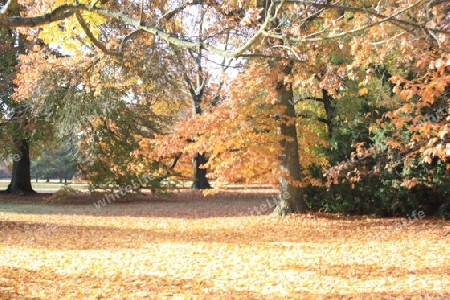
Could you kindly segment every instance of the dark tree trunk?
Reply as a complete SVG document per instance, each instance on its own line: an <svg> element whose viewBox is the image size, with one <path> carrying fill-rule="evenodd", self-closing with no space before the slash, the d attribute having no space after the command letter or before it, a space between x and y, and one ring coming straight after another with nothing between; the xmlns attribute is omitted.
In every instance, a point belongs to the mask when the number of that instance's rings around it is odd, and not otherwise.
<svg viewBox="0 0 450 300"><path fill-rule="evenodd" d="M207 164L208 160L204 154L197 153L194 157L193 160L193 172L194 170L193 178L192 189L210 189L211 187L209 183L207 176L206 178L207 173L207 169L206 168L202 168L202 165Z"/></svg>
<svg viewBox="0 0 450 300"><path fill-rule="evenodd" d="M190 92L192 99L192 117L194 118L198 115L202 115L202 110L201 106L206 80L200 75L202 70L201 65L201 52L195 57L197 70L197 76L195 81L191 80L185 73L185 79L186 83L190 86ZM208 160L205 154L196 153L193 159L193 178L192 189L211 189L207 176L207 169L200 167L208 162Z"/></svg>
<svg viewBox="0 0 450 300"><path fill-rule="evenodd" d="M332 136L333 131L332 122L333 115L332 98L330 94L329 94L327 90L323 89L322 92L324 108L325 109L327 118L326 121L328 132L329 137L331 138Z"/></svg>
<svg viewBox="0 0 450 300"><path fill-rule="evenodd" d="M29 145L28 140L22 139L15 143L17 148L20 159L15 159L13 162L12 174L12 178L7 190L8 193L25 194L36 193L32 188L31 181L30 163L29 152Z"/></svg>
<svg viewBox="0 0 450 300"><path fill-rule="evenodd" d="M208 162L208 160L205 154L196 153L193 159L193 178L192 189L210 189L211 187L208 180L207 176L207 169L200 167ZM201 103L202 93L199 95L192 95L193 103L193 113L194 117L202 113L201 107Z"/></svg>
<svg viewBox="0 0 450 300"><path fill-rule="evenodd" d="M299 187L292 184L294 180L297 184L301 181L300 160L298 150L298 142L295 118L295 111L293 103L293 92L291 84L282 81L278 83L277 92L278 104L285 108L283 116L280 120L279 132L284 137L281 141L283 151L280 157L280 166L281 170L286 176L281 176L279 180L280 186L280 192L279 201L273 212L278 215L284 216L290 213L302 213L306 212L306 204L304 200L303 190ZM284 75L289 75L293 66L289 65L283 71Z"/></svg>

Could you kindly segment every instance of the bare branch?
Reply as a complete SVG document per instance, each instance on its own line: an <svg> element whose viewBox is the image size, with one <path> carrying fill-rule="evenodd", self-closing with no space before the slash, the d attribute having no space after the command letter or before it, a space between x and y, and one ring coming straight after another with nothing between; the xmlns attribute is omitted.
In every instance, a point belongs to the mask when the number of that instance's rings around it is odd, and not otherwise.
<svg viewBox="0 0 450 300"><path fill-rule="evenodd" d="M302 61L302 60L299 55L293 48L288 46L289 45L275 45L270 48L281 48L285 49L289 51L296 57L298 61Z"/></svg>

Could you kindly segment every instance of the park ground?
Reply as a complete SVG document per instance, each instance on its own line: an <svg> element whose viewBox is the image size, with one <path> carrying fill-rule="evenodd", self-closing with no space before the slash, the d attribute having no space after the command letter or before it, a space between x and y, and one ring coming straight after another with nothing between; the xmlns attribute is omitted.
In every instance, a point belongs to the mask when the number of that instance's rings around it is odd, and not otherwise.
<svg viewBox="0 0 450 300"><path fill-rule="evenodd" d="M0 193L0 299L450 299L450 223L436 218L377 218L370 216L344 216L317 212L291 215L283 218L270 215L269 204L273 202L273 190L266 189L234 190L206 196L194 191L179 191L170 196L134 196L123 197L98 208L94 205L101 195L76 194L66 199L56 199L45 193L28 196L10 196Z"/></svg>

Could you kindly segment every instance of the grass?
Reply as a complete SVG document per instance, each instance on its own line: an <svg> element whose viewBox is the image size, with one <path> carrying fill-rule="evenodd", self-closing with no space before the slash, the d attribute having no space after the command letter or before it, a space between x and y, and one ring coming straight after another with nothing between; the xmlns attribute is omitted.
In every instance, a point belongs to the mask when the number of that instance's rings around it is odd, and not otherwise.
<svg viewBox="0 0 450 300"><path fill-rule="evenodd" d="M98 209L92 204L98 199L87 195L79 195L64 204L45 204L48 195L35 195L27 197L11 196L0 201L0 299L413 299L450 299L450 223L428 217L411 221L365 217L348 217L319 213L299 214L281 218L270 215L266 206L274 190L235 190L205 197L194 191L182 191L169 197L145 196L123 198Z"/></svg>
<svg viewBox="0 0 450 300"><path fill-rule="evenodd" d="M52 180L48 183L47 183L43 180L41 180L37 183L33 181L32 186L35 191L39 193L51 193L55 192L65 185L64 184L59 182L61 181L57 180ZM88 184L69 183L69 186L76 189L84 190L88 188ZM5 179L1 179L3 180L0 180L0 190L6 190L8 185L10 182L10 180Z"/></svg>

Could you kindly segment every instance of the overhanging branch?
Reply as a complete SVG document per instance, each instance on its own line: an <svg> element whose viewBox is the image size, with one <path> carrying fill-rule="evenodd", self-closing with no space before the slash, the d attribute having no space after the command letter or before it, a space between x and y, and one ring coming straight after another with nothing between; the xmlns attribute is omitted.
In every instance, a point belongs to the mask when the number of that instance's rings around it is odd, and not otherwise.
<svg viewBox="0 0 450 300"><path fill-rule="evenodd" d="M380 20L346 31L334 34L327 35L322 37L310 38L305 37L303 38L289 38L289 41L294 43L317 42L337 38L343 37L349 35L358 33L386 22L395 21L401 21L394 18L417 6L425 0L419 0L414 3L388 16L384 16ZM264 31L263 34L269 37L282 40L287 38L285 36ZM290 1L292 2L303 3L303 4L307 3L310 5L316 6L320 5L320 7L324 5L330 5L328 4L316 4L308 2L298 1ZM340 6L332 5L329 7L342 7ZM364 12L369 12L366 10L360 9ZM425 28L417 24L415 24L421 28ZM431 30L438 31L437 29L433 29ZM383 15L377 14L379 16Z"/></svg>
<svg viewBox="0 0 450 300"><path fill-rule="evenodd" d="M241 46L234 49L221 49L204 41L197 41L193 42L166 32L153 25L143 23L140 18L136 18L119 11L113 11L107 8L98 7L91 5L74 3L70 4L63 4L55 8L48 13L38 16L25 17L17 16L5 16L5 12L13 6L14 0L9 0L6 5L1 10L3 14L0 14L0 27L35 27L66 19L77 12L86 11L123 22L134 27L137 31L141 30L156 36L168 43L180 47L190 49L204 49L219 56L232 58L241 57L251 57L255 54L245 53L249 48L255 44L259 37L262 35L292 43L298 43L317 42L359 33L385 22L389 22L397 26L401 24L422 29L449 34L449 32L434 28L429 28L423 25L418 24L396 19L397 16L423 3L424 0L417 1L406 7L395 12L388 16L383 16L375 11L362 7L351 7L343 5L320 3L305 1L284 0L271 2L271 6L268 10L264 22L254 34L248 38L246 42ZM350 11L357 11L367 13L379 18L379 20L346 31L323 36L313 37L309 36L296 38L270 32L268 28L282 6L293 3L309 5L320 8L340 9ZM92 39L93 35L89 34L89 30L84 30L93 43L103 51L110 54L121 51L117 51L109 50L96 39ZM194 4L198 0L194 0L190 3ZM122 47L127 38L122 41ZM90 29L86 25L85 28Z"/></svg>
<svg viewBox="0 0 450 300"><path fill-rule="evenodd" d="M325 3L307 1L291 0L286 0L282 1L274 1L279 3L303 5L310 6L318 8L327 9L332 9L342 11L353 12L357 12L366 14L371 15L380 19L384 19L383 22L389 22L395 25L400 27L405 30L404 26L408 26L413 27L417 29L425 29L433 32L440 33L449 34L449 31L441 30L437 28L431 28L424 25L403 20L396 19L395 16L403 13L409 10L426 1L420 0L414 3L402 10L390 16L386 16L372 9L371 10L372 6L362 7L356 7L344 5ZM428 3L426 7L427 11L430 5L434 6L446 2L443 0L437 0L436 2Z"/></svg>
<svg viewBox="0 0 450 300"><path fill-rule="evenodd" d="M57 7L48 13L39 16L27 17L16 16L10 17L3 17L0 13L0 27L36 27L40 26L54 22L63 20L68 18L73 15L76 11L74 4L64 4ZM15 0L11 0L7 3L14 1ZM8 8L8 5L5 7Z"/></svg>

